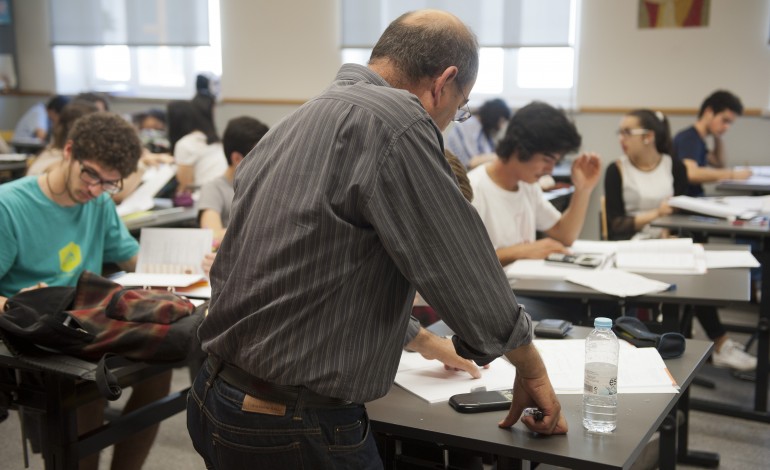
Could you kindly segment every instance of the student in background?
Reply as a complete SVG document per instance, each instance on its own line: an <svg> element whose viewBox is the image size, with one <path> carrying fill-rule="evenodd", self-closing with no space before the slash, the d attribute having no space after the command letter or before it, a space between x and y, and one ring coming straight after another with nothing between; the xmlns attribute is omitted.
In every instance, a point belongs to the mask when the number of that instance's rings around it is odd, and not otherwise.
<svg viewBox="0 0 770 470"><path fill-rule="evenodd" d="M543 259L552 253L564 253L577 238L583 226L591 194L601 175L600 157L592 153L583 154L573 161L571 177L575 190L563 215L544 197L538 182L539 178L552 172L554 166L565 154L578 150L582 138L563 112L541 102L534 102L517 111L508 124L505 135L497 145L497 159L470 171L468 175L474 194L473 204L483 221L501 264L506 265L518 259ZM538 230L547 236L541 239L536 238Z"/></svg>
<svg viewBox="0 0 770 470"><path fill-rule="evenodd" d="M687 172L682 162L670 156L670 130L668 121L662 113L648 110L635 110L623 117L620 124L619 136L624 155L606 169L605 190L609 238L615 240L628 239L637 234L644 233L646 238L666 235L649 228L647 224L656 218L673 212L666 202L669 197L684 194L687 189ZM717 367L726 367L744 371L756 369L756 358L746 353L740 345L729 338L714 306L693 306L694 312L709 337L716 344L711 363Z"/></svg>
<svg viewBox="0 0 770 470"><path fill-rule="evenodd" d="M243 116L229 120L223 135L222 143L228 167L223 175L210 181L203 185L198 203L200 228L213 229L215 244L218 244L224 236L229 221L231 204L234 196L233 181L236 169L243 159L267 132L269 130L267 126L258 120L247 116Z"/></svg>
<svg viewBox="0 0 770 470"><path fill-rule="evenodd" d="M495 158L495 144L500 132L511 117L511 111L507 104L501 99L495 99L484 102L476 113L463 123L455 123L447 134L445 145L468 168L473 168Z"/></svg>
<svg viewBox="0 0 770 470"><path fill-rule="evenodd" d="M40 175L44 173L52 166L59 163L63 160L63 153L67 138L69 133L77 119L85 115L99 111L93 103L85 101L74 100L62 108L57 123L53 129L53 137L50 143L34 160L27 170L27 175Z"/></svg>
<svg viewBox="0 0 770 470"><path fill-rule="evenodd" d="M649 228L649 223L659 217L671 214L673 209L666 203L669 197L686 194L687 186L687 172L683 163L678 159L671 157L671 139L668 121L663 113L639 108L622 117L618 133L623 155L606 169L605 184L606 214L609 240L623 240L642 235L646 238L659 238L662 234L660 230Z"/></svg>
<svg viewBox="0 0 770 470"><path fill-rule="evenodd" d="M110 104L108 95L104 93L96 92L82 92L75 96L74 100L77 100L89 102L93 104L97 107L98 111L110 111Z"/></svg>
<svg viewBox="0 0 770 470"><path fill-rule="evenodd" d="M171 101L167 107L168 131L169 144L178 167L176 177L179 184L177 193L189 192L193 186L199 187L207 182L224 174L227 168L227 161L224 156L221 142L215 128L211 112L206 112L207 106L201 103L194 104L190 101Z"/></svg>
<svg viewBox="0 0 770 470"><path fill-rule="evenodd" d="M688 180L690 184L687 194L691 196L704 196L703 183L710 183L725 179L746 179L751 176L751 171L747 169L732 169L726 168L726 153L722 137L743 111L743 105L738 97L727 91L720 90L713 93L703 101L695 124L677 133L673 140L673 155L683 161L687 169ZM713 140L713 148L709 150L706 140L710 136Z"/></svg>
<svg viewBox="0 0 770 470"><path fill-rule="evenodd" d="M62 95L58 95L51 98L45 105L38 103L32 106L22 117L18 122L15 128L13 135L12 140L24 141L37 140L43 143L50 138L49 134L58 121L59 114L70 99Z"/></svg>
<svg viewBox="0 0 770 470"><path fill-rule="evenodd" d="M0 312L7 298L22 290L47 286L74 286L83 270L101 273L103 263L113 262L129 272L135 268L138 245L118 216L108 193L119 191L123 179L135 170L142 151L141 144L132 126L116 114L96 112L86 115L76 121L63 148L63 159L44 175L23 178L0 186L0 237L3 241L3 248L0 252ZM154 425L115 445L112 469L139 469L147 456L159 426ZM122 412L127 413L169 394L171 371L134 385L131 397ZM104 399L79 407L77 414L78 430L81 434L103 424ZM98 453L81 460L81 469L97 469Z"/></svg>
<svg viewBox="0 0 770 470"><path fill-rule="evenodd" d="M464 119L466 102L478 70L478 45L473 33L452 14L429 10L406 13L390 23L373 49L368 65L343 64L330 88L275 125L238 168L230 224L211 271L212 297L208 314L197 332L209 357L196 378L188 402L188 428L195 447L210 467L246 468L293 466L276 454L238 452L242 445L285 447L301 440L302 449L286 458L313 468L382 468L363 404L387 393L393 382L406 334L414 292L417 288L457 332L453 342L461 356L487 362L504 353L518 369L510 413L497 425L509 427L520 418L524 406L546 408L544 420L522 419L527 428L543 434L567 432L566 422L538 352L531 343L531 322L518 304L477 216L459 191L442 152L441 132L454 119ZM255 400L276 408L272 415L248 412ZM343 453L320 434L340 435ZM228 446L218 446L210 437L215 432Z"/></svg>

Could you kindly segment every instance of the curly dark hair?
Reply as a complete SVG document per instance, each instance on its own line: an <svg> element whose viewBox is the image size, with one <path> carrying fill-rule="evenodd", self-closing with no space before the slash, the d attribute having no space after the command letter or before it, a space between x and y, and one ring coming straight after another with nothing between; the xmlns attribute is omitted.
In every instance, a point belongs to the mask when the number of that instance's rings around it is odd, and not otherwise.
<svg viewBox="0 0 770 470"><path fill-rule="evenodd" d="M82 161L86 160L95 162L107 169L117 170L124 179L136 170L138 161L143 151L141 142L135 129L131 124L116 114L105 112L96 112L83 116L77 120L68 136L68 140L72 141L72 158Z"/></svg>
<svg viewBox="0 0 770 470"><path fill-rule="evenodd" d="M535 101L519 109L510 120L504 136L497 145L496 153L502 161L507 161L515 154L520 161L529 161L535 153L558 154L564 154L576 151L580 147L582 139L575 126L567 117L564 112L545 103Z"/></svg>

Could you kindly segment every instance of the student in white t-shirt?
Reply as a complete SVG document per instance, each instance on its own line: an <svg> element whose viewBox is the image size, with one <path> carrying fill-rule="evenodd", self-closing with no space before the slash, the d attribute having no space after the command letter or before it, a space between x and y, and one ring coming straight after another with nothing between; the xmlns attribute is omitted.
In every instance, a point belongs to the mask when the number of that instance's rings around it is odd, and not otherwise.
<svg viewBox="0 0 770 470"><path fill-rule="evenodd" d="M551 253L563 253L575 240L582 229L591 194L601 176L600 158L594 153L581 154L572 164L571 178L575 190L567 208L562 214L546 200L538 183L539 178L552 172L554 167L566 154L577 150L581 143L581 136L562 111L542 102L534 102L517 111L510 120L505 134L496 147L497 159L468 173L474 196L473 203L486 227L501 264L506 265L518 259L543 259ZM537 232L543 233L545 237L537 240Z"/></svg>

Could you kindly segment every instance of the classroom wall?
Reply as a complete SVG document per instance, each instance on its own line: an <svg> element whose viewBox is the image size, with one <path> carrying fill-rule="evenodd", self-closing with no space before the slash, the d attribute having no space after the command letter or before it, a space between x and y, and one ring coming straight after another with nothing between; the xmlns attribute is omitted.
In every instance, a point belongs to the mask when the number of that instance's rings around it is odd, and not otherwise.
<svg viewBox="0 0 770 470"><path fill-rule="evenodd" d="M739 94L749 110L769 110L770 100L770 0L712 0L710 26L702 28L641 30L637 28L637 0L583 0L579 28L580 51L576 103L579 110L572 114L583 137L583 149L600 152L605 166L619 155L619 146L614 133L623 111L637 107L682 108L691 112L672 116L672 129L676 131L690 124L703 97L717 88L727 88ZM322 91L333 77L339 65L339 0L298 0L279 2L272 0L221 0L223 57L222 100L216 111L216 121L220 130L231 117L249 113L272 126L304 101ZM32 96L0 96L0 129L9 129L30 105L54 93L53 64L48 38L47 0L15 0L19 60L19 80L23 91ZM770 119L759 116L748 116L740 119L726 137L731 163L770 164ZM164 106L163 102L119 99L112 105L116 112L128 113L154 106ZM583 237L598 237L598 225L590 214L597 213L600 190L595 193Z"/></svg>
<svg viewBox="0 0 770 470"><path fill-rule="evenodd" d="M699 28L638 29L637 24L638 0L582 0L577 104L581 107L636 107L693 108L698 106L703 97L715 89L726 87L740 96L747 108L769 110L770 100L770 0L711 0L710 26Z"/></svg>

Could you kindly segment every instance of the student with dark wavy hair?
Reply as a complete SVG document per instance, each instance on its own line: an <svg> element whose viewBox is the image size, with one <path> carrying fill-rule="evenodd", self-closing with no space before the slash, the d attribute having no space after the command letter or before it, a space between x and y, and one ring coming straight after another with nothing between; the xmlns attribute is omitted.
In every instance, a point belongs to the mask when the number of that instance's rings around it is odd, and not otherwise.
<svg viewBox="0 0 770 470"><path fill-rule="evenodd" d="M93 112L76 120L63 145L63 158L45 174L25 177L0 186L0 238L4 241L0 253L0 313L8 297L20 291L49 286L75 286L81 273L86 270L101 274L103 263L114 263L126 271L134 271L139 246L118 216L110 194L119 191L125 178L135 171L142 152L141 143L133 127L121 117L111 113ZM111 469L139 469L147 456L159 426L154 424L115 445ZM122 413L128 413L169 394L171 374L169 370L136 385ZM97 400L77 408L77 431L82 434L103 424L104 400ZM95 453L80 460L80 469L97 469L99 453ZM25 424L30 424L25 416Z"/></svg>
<svg viewBox="0 0 770 470"><path fill-rule="evenodd" d="M501 99L497 98L484 102L480 108L465 122L454 124L447 134L445 144L448 149L453 152L466 167L473 168L495 158L495 145L501 131L511 116L511 111L507 104Z"/></svg>
<svg viewBox="0 0 770 470"><path fill-rule="evenodd" d="M468 174L474 193L473 204L483 221L501 264L506 265L520 259L544 259L548 254L567 252L566 247L574 242L582 229L591 194L600 179L601 167L599 156L592 153L582 154L573 162L571 176L575 191L566 210L562 214L544 197L538 182L539 178L552 172L554 166L565 154L576 151L580 146L582 138L564 112L542 102L534 102L516 111L508 124L505 135L497 145L497 159L474 169ZM536 238L537 232L543 232L547 237L540 239Z"/></svg>

